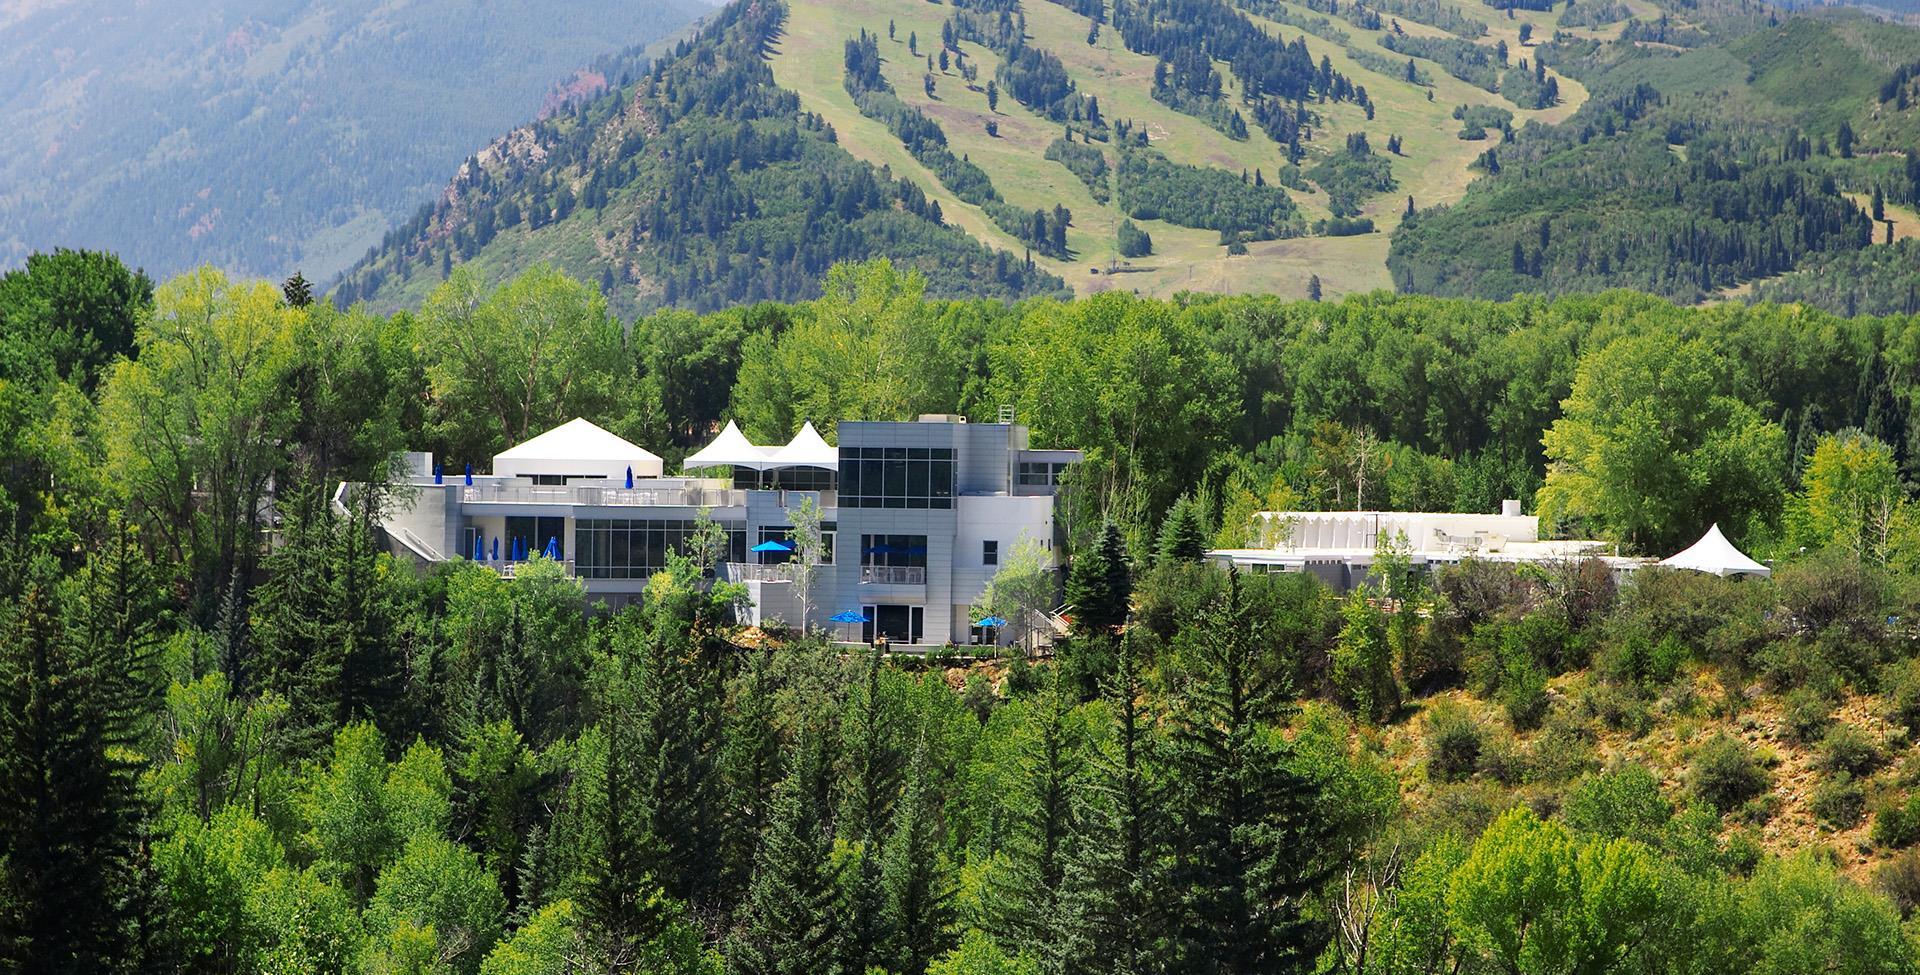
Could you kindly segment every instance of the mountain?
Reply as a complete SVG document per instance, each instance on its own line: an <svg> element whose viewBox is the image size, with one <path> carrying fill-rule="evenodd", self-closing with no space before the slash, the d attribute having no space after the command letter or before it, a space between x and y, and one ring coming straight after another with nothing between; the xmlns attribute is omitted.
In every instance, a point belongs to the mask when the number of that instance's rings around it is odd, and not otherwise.
<svg viewBox="0 0 1920 975"><path fill-rule="evenodd" d="M441 196L350 275L338 296L394 307L420 300L456 261L473 261L495 280L536 259L600 283L621 312L808 296L829 259L895 255L928 270L936 294L1027 293L940 256L932 230L915 230L911 247L855 228L859 205L839 217L851 236L823 237L814 190L786 188L785 209L760 212L771 184L740 194L741 182L765 181L787 161L732 155L708 137L697 160L655 137L739 122L742 102L713 88L702 67L721 46L751 47L754 125L791 122L821 159L871 163L893 223L935 222L1076 291L1342 293L1383 288L1487 297L1631 287L1690 302L1752 295L1755 283L1807 265L1825 281L1819 256L1870 251L1920 194L1907 148L1920 143L1920 31L1846 8L1793 13L1747 0L979 0L790 0L718 26L626 89L496 140ZM1868 212L1877 191L1884 220Z"/></svg>
<svg viewBox="0 0 1920 975"><path fill-rule="evenodd" d="M877 178L910 187L914 205L890 204L899 214L919 212L1083 293L1115 287L1162 295L1190 289L1304 294L1316 274L1329 294L1387 287L1387 238L1412 196L1422 203L1459 198L1481 145L1460 138L1459 111L1510 126L1564 119L1585 97L1577 82L1556 77L1551 95L1525 84L1501 93L1493 55L1502 36L1517 46L1519 28L1488 6L1444 0L1388 0L1370 7L1310 0L1318 9L1272 0L1122 0L1118 3L974 0L932 5L919 0L797 0L777 6L752 75L777 113L756 116L756 125L791 118L841 159L873 164ZM498 139L450 184L439 205L404 228L348 277L339 295L393 308L420 299L454 261L473 261L495 278L536 259L605 285L616 308L631 312L664 304L706 305L808 295L824 264L803 262L774 283L764 272L768 216L747 233L723 215L680 216L724 161L650 152L625 157L604 138L574 135L581 124L654 138L665 125L699 129L696 117L735 119L738 106L670 93L687 85L667 79L762 17L734 18L659 67L657 79ZM911 256L923 267L951 265L879 240L830 242L807 234L822 257ZM1457 60L1463 44L1487 58L1463 81L1422 57L1392 53L1384 44ZM975 274L947 275L933 290L977 294ZM726 170L726 184L764 169L758 157ZM685 268L679 254L695 255L705 268ZM590 189L596 206L576 206Z"/></svg>
<svg viewBox="0 0 1920 975"><path fill-rule="evenodd" d="M7 0L0 10L0 214L0 267L19 263L30 251L70 246L110 249L162 276L206 261L248 274L332 278L432 193L476 144L568 96L595 91L642 61L637 47L664 37L709 9L695 0L612 3L601 0L209 0L188 5L92 0Z"/></svg>

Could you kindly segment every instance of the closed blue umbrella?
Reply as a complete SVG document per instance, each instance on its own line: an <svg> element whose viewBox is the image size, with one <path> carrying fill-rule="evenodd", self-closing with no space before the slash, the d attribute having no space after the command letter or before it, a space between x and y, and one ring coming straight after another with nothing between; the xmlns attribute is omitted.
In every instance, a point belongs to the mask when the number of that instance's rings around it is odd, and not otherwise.
<svg viewBox="0 0 1920 975"><path fill-rule="evenodd" d="M542 554L545 558L557 560L559 556L557 537L550 536L549 540Z"/></svg>
<svg viewBox="0 0 1920 975"><path fill-rule="evenodd" d="M465 465L465 472L464 477L466 486L470 486L473 484L472 467L470 462Z"/></svg>
<svg viewBox="0 0 1920 975"><path fill-rule="evenodd" d="M440 486L443 482L443 468L441 464L436 462L433 468L434 483Z"/></svg>
<svg viewBox="0 0 1920 975"><path fill-rule="evenodd" d="M632 467L628 466L625 472L625 489L631 489L634 487L634 473Z"/></svg>
<svg viewBox="0 0 1920 975"><path fill-rule="evenodd" d="M485 561L485 542L483 537L476 534L472 552L472 557L475 562L481 562Z"/></svg>
<svg viewBox="0 0 1920 975"><path fill-rule="evenodd" d="M496 562L500 562L500 538L496 536L492 542L492 561Z"/></svg>

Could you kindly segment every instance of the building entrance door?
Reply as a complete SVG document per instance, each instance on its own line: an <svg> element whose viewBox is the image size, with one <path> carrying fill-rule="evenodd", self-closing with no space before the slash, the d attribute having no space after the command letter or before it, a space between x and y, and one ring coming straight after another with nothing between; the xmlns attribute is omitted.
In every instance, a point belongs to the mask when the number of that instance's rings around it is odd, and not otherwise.
<svg viewBox="0 0 1920 975"><path fill-rule="evenodd" d="M864 626L866 640L870 643L879 636L885 636L889 642L899 644L919 644L922 640L924 629L924 608L920 606L889 604L863 606L863 612L872 622Z"/></svg>

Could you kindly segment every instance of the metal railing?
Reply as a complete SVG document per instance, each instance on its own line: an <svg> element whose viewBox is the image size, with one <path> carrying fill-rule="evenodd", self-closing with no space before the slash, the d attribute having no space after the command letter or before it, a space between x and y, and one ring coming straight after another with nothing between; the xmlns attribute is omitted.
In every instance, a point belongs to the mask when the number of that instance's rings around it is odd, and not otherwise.
<svg viewBox="0 0 1920 975"><path fill-rule="evenodd" d="M516 567L530 563L524 562L503 561L487 563L492 568L504 579L511 579L516 576ZM576 566L574 560L569 559L560 561L565 575L570 578L576 576Z"/></svg>
<svg viewBox="0 0 1920 975"><path fill-rule="evenodd" d="M925 585L927 580L927 571L925 567L917 566L862 566L860 582L870 584L897 585Z"/></svg>
<svg viewBox="0 0 1920 975"><path fill-rule="evenodd" d="M738 507L746 504L746 491L691 484L649 486L632 488L585 486L545 486L522 483L499 483L495 482L461 487L462 503L501 503L604 506L656 507L665 506L703 507Z"/></svg>
<svg viewBox="0 0 1920 975"><path fill-rule="evenodd" d="M767 564L735 563L729 562L726 566L727 580L735 582L792 582L792 568L790 564Z"/></svg>

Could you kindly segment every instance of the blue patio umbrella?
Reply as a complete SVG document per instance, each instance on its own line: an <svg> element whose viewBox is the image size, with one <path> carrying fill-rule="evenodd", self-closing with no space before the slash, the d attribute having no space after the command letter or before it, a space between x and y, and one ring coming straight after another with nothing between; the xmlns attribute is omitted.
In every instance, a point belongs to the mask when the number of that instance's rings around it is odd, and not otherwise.
<svg viewBox="0 0 1920 975"><path fill-rule="evenodd" d="M485 544L483 536L475 535L472 553L473 561L477 562L481 562L485 561Z"/></svg>
<svg viewBox="0 0 1920 975"><path fill-rule="evenodd" d="M443 469L442 464L435 462L433 469L434 484L439 485L443 483Z"/></svg>
<svg viewBox="0 0 1920 975"><path fill-rule="evenodd" d="M551 536L542 554L546 558L556 560L559 558L559 550L557 537Z"/></svg>
<svg viewBox="0 0 1920 975"><path fill-rule="evenodd" d="M751 551L757 553L790 553L794 551L793 545L777 540L768 540L752 547Z"/></svg>
<svg viewBox="0 0 1920 975"><path fill-rule="evenodd" d="M496 562L500 561L500 538L496 536L492 542L492 561Z"/></svg>
<svg viewBox="0 0 1920 975"><path fill-rule="evenodd" d="M466 486L470 486L473 484L472 465L470 462L465 465L465 472L464 477Z"/></svg>
<svg viewBox="0 0 1920 975"><path fill-rule="evenodd" d="M982 619L974 625L987 628L997 628L1006 626L1008 622L1006 619L995 616L989 616Z"/></svg>
<svg viewBox="0 0 1920 975"><path fill-rule="evenodd" d="M634 487L634 473L632 467L628 466L625 472L625 489L631 489Z"/></svg>
<svg viewBox="0 0 1920 975"><path fill-rule="evenodd" d="M862 624L871 622L871 619L862 613L855 611L845 611L829 618L829 622L853 624Z"/></svg>

